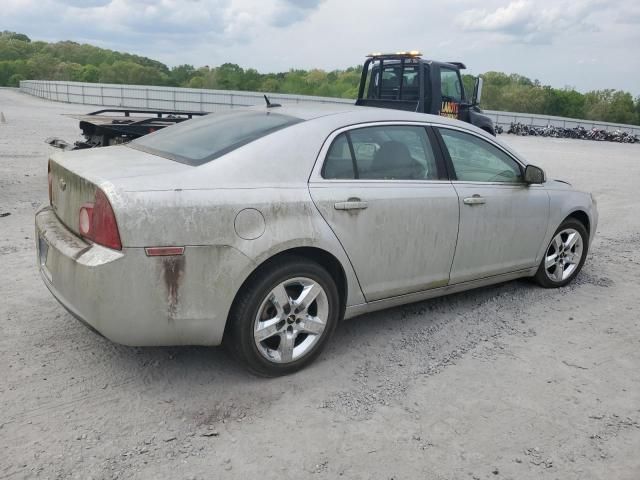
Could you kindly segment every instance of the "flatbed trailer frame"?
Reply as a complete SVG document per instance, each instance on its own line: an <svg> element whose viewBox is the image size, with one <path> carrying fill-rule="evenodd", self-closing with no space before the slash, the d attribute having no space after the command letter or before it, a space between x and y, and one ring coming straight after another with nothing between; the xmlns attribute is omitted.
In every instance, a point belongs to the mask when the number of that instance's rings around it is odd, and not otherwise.
<svg viewBox="0 0 640 480"><path fill-rule="evenodd" d="M96 111L83 115L66 115L80 121L80 128L86 141L77 141L71 149L80 149L122 144L168 126L199 116L207 115L208 112L183 111L149 110L122 108L110 108ZM59 139L51 139L50 144L55 141L59 142Z"/></svg>

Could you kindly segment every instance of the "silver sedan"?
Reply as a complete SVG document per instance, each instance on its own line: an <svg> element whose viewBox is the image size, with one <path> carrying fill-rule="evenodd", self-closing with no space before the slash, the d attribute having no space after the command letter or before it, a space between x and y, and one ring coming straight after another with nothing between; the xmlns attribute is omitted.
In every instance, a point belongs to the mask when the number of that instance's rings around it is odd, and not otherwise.
<svg viewBox="0 0 640 480"><path fill-rule="evenodd" d="M49 161L50 205L36 213L38 263L45 285L74 316L113 341L128 345L226 345L251 371L264 375L283 375L302 368L320 354L340 320L376 310L523 277L533 277L542 287L561 287L575 278L584 262L597 225L597 209L591 194L578 192L565 182L551 180L504 144L471 125L440 117L392 110L345 106L289 106L240 110L198 118L158 131L125 145L55 154Z"/></svg>

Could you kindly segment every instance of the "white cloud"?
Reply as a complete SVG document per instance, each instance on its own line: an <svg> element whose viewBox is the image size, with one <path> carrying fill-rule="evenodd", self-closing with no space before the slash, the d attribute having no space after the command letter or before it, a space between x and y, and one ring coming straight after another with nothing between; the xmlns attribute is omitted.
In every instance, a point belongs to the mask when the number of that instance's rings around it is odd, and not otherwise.
<svg viewBox="0 0 640 480"><path fill-rule="evenodd" d="M295 23L303 21L321 5L321 0L101 0L3 0L3 23L15 24L14 29L37 31L46 38L61 35L62 31L67 32L67 38L89 38L93 36L100 40L110 40L116 44L125 44L129 40L146 36L160 39L174 36L201 37L227 44L236 42L245 43L269 27L285 28Z"/></svg>
<svg viewBox="0 0 640 480"><path fill-rule="evenodd" d="M530 43L550 43L554 37L581 30L596 31L598 26L589 18L606 4L601 0L584 0L579 2L563 0L552 2L544 2L529 0L515 0L493 10L481 9L467 9L457 16L456 23L464 30L474 32L493 32L505 35L512 40Z"/></svg>
<svg viewBox="0 0 640 480"><path fill-rule="evenodd" d="M640 3L636 3L628 8L618 12L616 19L617 23L633 25L640 25Z"/></svg>
<svg viewBox="0 0 640 480"><path fill-rule="evenodd" d="M463 29L470 30L508 31L525 27L531 21L534 8L533 2L525 0L518 0L508 4L507 6L498 8L490 13L483 9L472 9L462 12L458 18L458 22Z"/></svg>
<svg viewBox="0 0 640 480"><path fill-rule="evenodd" d="M363 0L0 0L1 29L14 30L44 41L72 40L151 57L169 64L217 65L232 62L264 72L285 71L291 68L343 68L361 63L366 52L420 49L429 58L464 61L474 73L494 70L519 73L555 86L574 85L583 90L595 88L623 88L640 95L640 56L634 51L640 40L638 0L618 0L606 3L600 0L451 0L445 2L428 2L424 0L397 0L390 2Z"/></svg>

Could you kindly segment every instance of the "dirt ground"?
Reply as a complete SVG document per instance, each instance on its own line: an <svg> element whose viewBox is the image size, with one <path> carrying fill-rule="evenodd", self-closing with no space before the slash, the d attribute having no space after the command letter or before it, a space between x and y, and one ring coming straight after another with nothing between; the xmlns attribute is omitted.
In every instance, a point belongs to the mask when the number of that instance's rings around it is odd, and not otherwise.
<svg viewBox="0 0 640 480"><path fill-rule="evenodd" d="M571 286L558 290L545 290L523 280L362 316L341 325L327 350L309 369L285 378L266 380L248 375L218 348L132 348L116 345L89 331L58 305L41 281L35 263L33 213L47 198L45 136L59 136L73 141L79 133L77 122L60 114L85 112L89 108L39 100L8 89L0 89L0 109L7 121L0 125L0 215L0 248L0 478L129 478L398 479L640 479L640 146L570 140L501 136L554 178L564 179L597 195L600 213L598 233L584 270Z"/></svg>

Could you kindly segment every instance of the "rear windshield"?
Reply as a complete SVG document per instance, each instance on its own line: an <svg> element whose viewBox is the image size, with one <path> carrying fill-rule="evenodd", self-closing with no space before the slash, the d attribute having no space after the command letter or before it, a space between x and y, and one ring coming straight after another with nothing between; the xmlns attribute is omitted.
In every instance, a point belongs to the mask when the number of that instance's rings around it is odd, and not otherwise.
<svg viewBox="0 0 640 480"><path fill-rule="evenodd" d="M201 165L255 140L276 131L302 121L301 119L268 111L236 111L220 114L212 114L179 123L142 137L129 143L130 147L193 166Z"/></svg>

